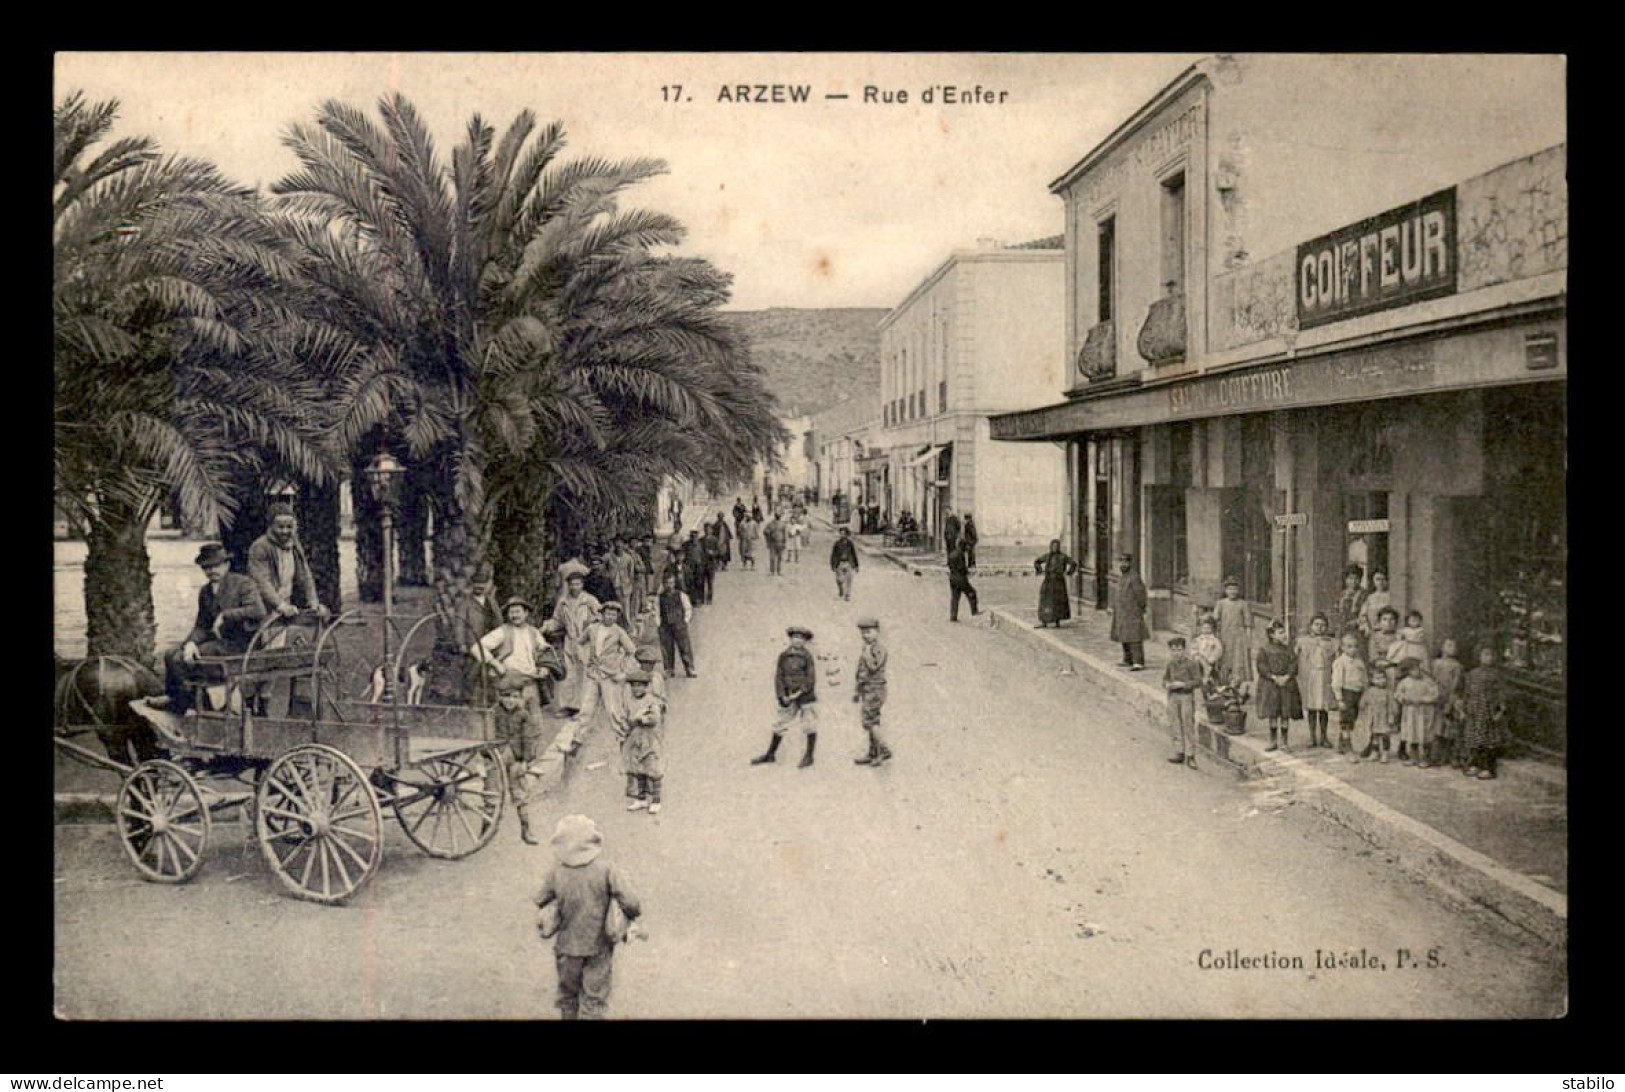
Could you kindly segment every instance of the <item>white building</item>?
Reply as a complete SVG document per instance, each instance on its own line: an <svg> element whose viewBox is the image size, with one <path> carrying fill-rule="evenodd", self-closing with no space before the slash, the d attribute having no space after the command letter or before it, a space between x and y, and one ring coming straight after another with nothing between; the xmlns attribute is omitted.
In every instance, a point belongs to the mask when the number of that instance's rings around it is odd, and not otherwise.
<svg viewBox="0 0 1625 1092"><path fill-rule="evenodd" d="M973 514L983 543L1030 544L1057 536L1065 526L1065 462L1060 446L991 441L987 415L1035 407L1051 400L1065 376L1065 259L1061 236L1017 247L982 240L976 249L956 250L881 322L882 421L877 440L889 454L876 493L865 500L879 505L894 523L905 509L939 542L946 509Z"/></svg>

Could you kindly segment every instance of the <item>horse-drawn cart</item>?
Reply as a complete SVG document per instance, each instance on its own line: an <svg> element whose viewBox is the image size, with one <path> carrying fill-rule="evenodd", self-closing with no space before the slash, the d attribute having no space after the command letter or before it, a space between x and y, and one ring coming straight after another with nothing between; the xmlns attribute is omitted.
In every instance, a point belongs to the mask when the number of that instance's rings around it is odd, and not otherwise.
<svg viewBox="0 0 1625 1092"><path fill-rule="evenodd" d="M391 687L374 686L371 695L348 697L338 634L342 626L363 624L356 610L328 622L311 617L263 628L242 656L201 658L191 665L192 708L182 715L150 708L141 695L155 692L150 676L111 696L70 671L58 685L57 748L79 760L116 772L123 778L115 806L115 823L126 853L142 877L155 882L184 883L202 869L214 818L239 808L249 809L255 838L270 869L295 896L323 903L340 903L362 888L378 869L384 848L384 812L392 812L410 841L435 858L465 858L490 843L500 824L507 796L505 766L487 702L459 705L410 704ZM409 649L432 615L411 627L388 671L399 681L407 679ZM102 739L106 756L75 740L92 731ZM139 714L146 725L130 725L126 706Z"/></svg>

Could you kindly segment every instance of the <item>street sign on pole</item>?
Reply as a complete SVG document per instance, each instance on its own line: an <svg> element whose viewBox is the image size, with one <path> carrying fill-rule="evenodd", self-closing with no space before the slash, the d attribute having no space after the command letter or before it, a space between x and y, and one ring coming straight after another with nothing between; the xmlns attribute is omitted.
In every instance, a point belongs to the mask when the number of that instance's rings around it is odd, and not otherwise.
<svg viewBox="0 0 1625 1092"><path fill-rule="evenodd" d="M1277 528L1283 529L1288 527L1305 525L1307 521L1307 513L1287 513L1275 515L1274 521Z"/></svg>

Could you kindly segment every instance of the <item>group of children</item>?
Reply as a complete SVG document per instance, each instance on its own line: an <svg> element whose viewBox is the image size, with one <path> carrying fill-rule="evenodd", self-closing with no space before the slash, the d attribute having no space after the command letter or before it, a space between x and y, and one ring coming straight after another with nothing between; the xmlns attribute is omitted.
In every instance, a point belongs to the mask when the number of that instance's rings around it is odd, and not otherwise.
<svg viewBox="0 0 1625 1092"><path fill-rule="evenodd" d="M813 639L812 630L800 625L788 627L789 646L780 653L776 665L774 687L780 713L773 726L768 751L751 759L751 765L773 764L783 737L791 727L799 727L805 740L805 752L797 767L804 768L814 765L819 721L815 711L817 674L816 663L807 643ZM853 702L861 704L861 723L868 742L867 752L853 760L857 764L880 768L894 757L880 732L881 711L887 696L887 651L879 639L880 621L867 615L856 621L863 643L855 670Z"/></svg>
<svg viewBox="0 0 1625 1092"><path fill-rule="evenodd" d="M1319 612L1310 619L1309 631L1289 647L1286 623L1272 620L1250 668L1250 618L1239 596L1239 581L1226 580L1224 596L1213 613L1203 615L1189 653L1183 637L1169 639L1171 658L1163 676L1174 755L1169 760L1194 766L1195 694L1200 689L1213 698L1224 688L1252 684L1255 716L1269 723L1268 751L1289 750L1289 722L1308 719L1310 747L1332 747L1328 731L1333 710L1339 715L1337 753L1387 763L1398 735L1397 760L1420 768L1453 765L1468 776L1486 780L1496 778L1498 756L1511 741L1494 646L1486 643L1478 649L1477 666L1465 671L1455 639L1442 640L1438 657L1432 658L1421 612L1411 610L1400 628L1398 611L1384 601L1364 626L1349 619L1340 637L1332 637L1328 618Z"/></svg>

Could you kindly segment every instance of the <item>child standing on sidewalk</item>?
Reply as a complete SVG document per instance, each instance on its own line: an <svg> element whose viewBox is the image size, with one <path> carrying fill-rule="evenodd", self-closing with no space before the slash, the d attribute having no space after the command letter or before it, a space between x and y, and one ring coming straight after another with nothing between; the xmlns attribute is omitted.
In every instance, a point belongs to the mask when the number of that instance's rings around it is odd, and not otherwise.
<svg viewBox="0 0 1625 1092"><path fill-rule="evenodd" d="M1349 753L1351 761L1359 761L1360 755L1353 753L1352 736L1360 709L1362 695L1370 682L1366 665L1360 654L1362 641L1358 632L1351 630L1342 635L1340 653L1332 665L1332 688L1338 702L1340 731L1337 753Z"/></svg>
<svg viewBox="0 0 1625 1092"><path fill-rule="evenodd" d="M1299 687L1310 730L1310 746L1330 747L1329 732L1329 710L1338 704L1331 678L1333 662L1338 654L1338 644L1329 634L1329 624L1325 614L1315 613L1310 622L1310 631L1296 642Z"/></svg>
<svg viewBox="0 0 1625 1092"><path fill-rule="evenodd" d="M641 903L632 890L624 873L601 859L602 836L593 820L583 815L569 815L559 821L551 842L557 863L548 870L534 902L543 911L539 929L544 938L553 937L558 984L556 1003L564 1020L605 1018L612 985L613 941L604 928L612 903L627 919L636 920L642 913Z"/></svg>
<svg viewBox="0 0 1625 1092"><path fill-rule="evenodd" d="M817 672L814 657L806 645L813 637L812 630L802 626L791 626L786 631L791 644L779 654L775 674L775 696L781 712L773 726L769 749L763 754L750 759L752 765L774 763L783 736L791 727L799 725L806 740L806 751L797 768L810 767L814 762L818 725L815 707Z"/></svg>
<svg viewBox="0 0 1625 1092"><path fill-rule="evenodd" d="M1289 721L1303 718L1302 702L1297 685L1297 658L1286 645L1287 629L1283 621L1275 620L1267 628L1265 645L1257 654L1257 682L1255 688L1256 711L1258 716L1269 721L1270 742L1265 751L1290 750L1288 742Z"/></svg>
<svg viewBox="0 0 1625 1092"><path fill-rule="evenodd" d="M631 799L626 810L635 811L647 808L651 815L661 812L661 787L663 779L664 723L665 703L650 691L650 675L640 668L626 676L629 693L627 713L629 731L621 746L622 767L627 777L627 794Z"/></svg>
<svg viewBox="0 0 1625 1092"><path fill-rule="evenodd" d="M1401 663L1402 678L1393 695L1399 708L1400 731L1402 743L1408 745L1409 752L1406 763L1426 770L1431 764L1429 757L1432 741L1434 716L1439 695L1438 685L1423 671L1423 661L1413 658L1405 658Z"/></svg>
<svg viewBox="0 0 1625 1092"><path fill-rule="evenodd" d="M518 815L521 838L527 845L539 844L531 829L529 809L535 780L530 771L530 764L540 757L545 745L541 713L528 703L525 692L529 684L523 676L510 672L497 681L498 703L493 715L495 735L498 742L505 745L509 793Z"/></svg>
<svg viewBox="0 0 1625 1092"><path fill-rule="evenodd" d="M1432 675L1439 688L1439 696L1435 726L1435 738L1438 751L1436 760L1439 765L1455 764L1458 769L1465 769L1465 757L1461 743L1462 726L1461 705L1464 669L1458 658L1458 646L1455 640L1447 638L1442 642L1440 654L1433 664Z"/></svg>
<svg viewBox="0 0 1625 1092"><path fill-rule="evenodd" d="M1494 647L1486 642L1478 651L1478 664L1464 679L1465 743L1469 750L1467 776L1486 780L1495 779L1499 754L1512 740L1506 724L1505 699Z"/></svg>
<svg viewBox="0 0 1625 1092"><path fill-rule="evenodd" d="M1167 706L1171 741L1175 752L1168 760L1174 763L1184 763L1195 769L1197 741L1195 733L1195 691L1202 685L1204 672L1201 664L1187 654L1185 638L1176 635L1168 640L1169 657L1162 684L1167 693Z"/></svg>
<svg viewBox="0 0 1625 1092"><path fill-rule="evenodd" d="M1430 651L1424 626L1422 612L1415 610L1411 610L1405 614L1405 625L1398 632L1398 647L1390 650L1390 660L1396 663L1409 659L1416 659L1422 664L1423 674L1427 674L1430 664Z"/></svg>
<svg viewBox="0 0 1625 1092"><path fill-rule="evenodd" d="M1395 712L1385 664L1377 662L1370 666L1367 687L1361 699L1356 729L1369 734L1370 742L1360 756L1387 763L1389 759L1390 737Z"/></svg>
<svg viewBox="0 0 1625 1092"><path fill-rule="evenodd" d="M1224 645L1216 634L1217 622L1211 614L1204 614L1198 621L1198 634L1192 642L1191 650L1195 658L1202 668L1204 686L1213 685L1218 681L1217 677L1224 657Z"/></svg>
<svg viewBox="0 0 1625 1092"><path fill-rule="evenodd" d="M861 703L862 726L868 737L868 753L853 760L857 764L879 768L892 758L892 753L880 734L881 710L887 696L887 651L878 639L879 621L872 617L863 617L856 622L865 645L858 655L853 701Z"/></svg>
<svg viewBox="0 0 1625 1092"><path fill-rule="evenodd" d="M1240 598L1241 582L1233 575L1224 581L1224 598L1217 602L1214 609L1218 634L1224 653L1220 683L1238 684L1252 677L1251 655L1251 611L1249 605Z"/></svg>

